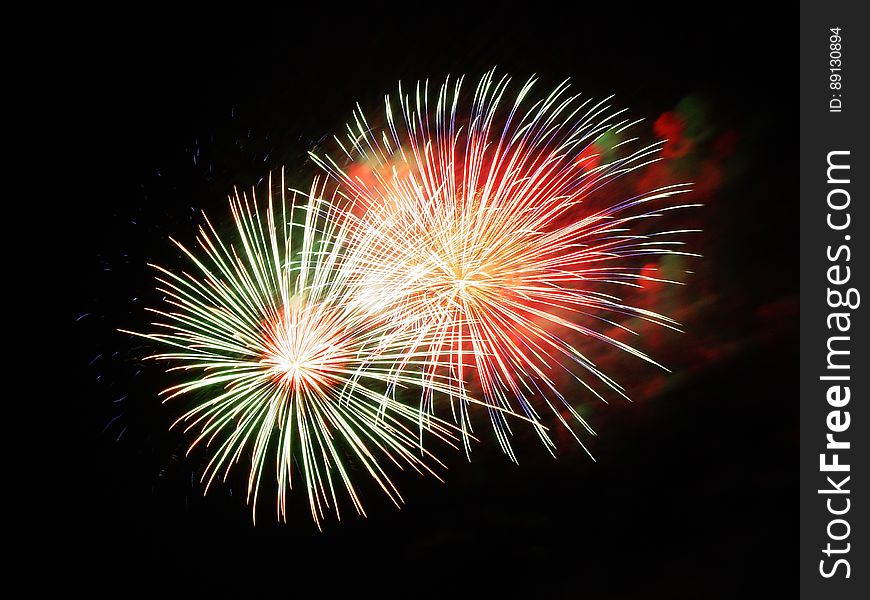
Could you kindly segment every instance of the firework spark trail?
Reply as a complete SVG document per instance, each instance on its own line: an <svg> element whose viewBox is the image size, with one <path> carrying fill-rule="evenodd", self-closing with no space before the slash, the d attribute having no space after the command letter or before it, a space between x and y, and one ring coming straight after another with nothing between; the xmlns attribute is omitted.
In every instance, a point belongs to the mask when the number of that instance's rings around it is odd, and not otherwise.
<svg viewBox="0 0 870 600"><path fill-rule="evenodd" d="M331 201L324 200L315 180L310 195L294 193L288 202L282 174L280 201L273 201L271 186L265 215L261 214L256 198L237 194L229 200L236 228L236 245L226 243L208 220L200 230L196 252L172 240L196 267L194 273L176 273L157 266L159 287L169 308L151 311L160 317L154 333L134 333L170 349L151 358L172 363L171 371L183 371L186 381L163 391L167 400L186 394L195 404L176 422L197 433L190 450L204 443L211 454L203 475L207 490L218 474L225 478L244 453L252 455L247 494L256 518L256 501L265 464L276 454L277 515L286 521L286 494L293 481L295 461L301 471L313 518L319 527L329 506L339 513L337 488L343 486L357 512L365 514L342 451L365 471L397 506L403 501L379 460L435 474L426 459L442 464L420 445L418 410L394 399L395 388L426 384L433 393L462 394L452 383L425 376L414 366L434 361L404 328L395 327L396 317L388 310L373 315L350 301L347 270L343 268L346 220ZM427 419L428 432L454 446L454 425Z"/></svg>
<svg viewBox="0 0 870 600"><path fill-rule="evenodd" d="M451 397L450 407L466 438L472 430L467 387L475 377L501 447L515 460L506 413L517 412L538 424L542 418L535 406L539 397L583 445L562 411L593 432L558 388L554 375L566 371L600 399L594 380L625 396L623 388L565 337L572 332L610 344L656 365L645 353L600 331L604 325L630 330L618 322L633 316L676 330L675 320L620 301L619 286L637 287L645 278L636 262L638 257L684 254L676 237L692 229L644 233L639 226L669 211L695 205L669 203L670 198L689 190L686 184L673 185L615 202L606 200L613 182L657 160L661 143L642 145L628 133L635 123L607 104L569 94L567 81L544 98L526 106L536 79L529 79L509 105L505 99L509 78L496 81L491 71L479 81L467 116L462 110L461 81L443 83L432 111L427 81L406 95L399 84L399 119L395 119L391 97L386 97L386 128L372 129L358 106L344 142L336 137L349 165L327 156L311 155L344 189L358 218L347 238L356 274L353 280L355 302L372 313L399 309L416 336L413 347L435 357L426 370L433 380L442 375L463 393ZM431 392L425 388L421 397L421 425L436 412ZM544 427L535 428L550 451L554 445ZM589 382L571 368L572 363L593 376Z"/></svg>

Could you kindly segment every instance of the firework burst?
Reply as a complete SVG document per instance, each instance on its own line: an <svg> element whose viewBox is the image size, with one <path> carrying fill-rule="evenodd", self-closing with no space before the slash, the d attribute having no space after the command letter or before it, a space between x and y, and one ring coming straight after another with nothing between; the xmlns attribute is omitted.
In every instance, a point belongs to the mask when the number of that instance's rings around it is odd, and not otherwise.
<svg viewBox="0 0 870 600"><path fill-rule="evenodd" d="M414 374L416 364L434 360L417 353L406 328L395 328L396 316L389 310L376 314L360 310L351 300L344 260L346 220L331 201L323 200L315 182L310 194L297 194L285 199L283 173L280 199L275 201L271 192L263 215L254 196L235 194L229 201L235 225L234 243L225 242L208 220L199 232L197 251L172 240L193 264L193 272L175 272L157 266L159 287L168 308L151 311L160 317L154 333L135 333L169 349L150 358L171 363L170 371L183 373L184 381L163 391L167 400L184 395L194 404L177 422L196 435L189 449L205 444L210 458L202 476L207 490L217 476L225 477L244 454L250 456L247 495L256 515L257 495L265 467L274 460L279 518L286 520L286 495L298 468L308 495L311 513L318 526L329 506L339 513L339 490L343 488L357 512L364 513L349 463L369 475L396 505L402 499L380 462L432 473L429 463L440 464L421 444L419 411L395 400L396 389L423 383L436 392L463 393L448 383ZM424 429L448 443L455 439L450 425L428 419Z"/></svg>
<svg viewBox="0 0 870 600"><path fill-rule="evenodd" d="M478 84L468 109L461 91L462 80L444 83L431 106L428 81L406 94L400 85L397 101L386 97L386 127L372 128L359 108L344 140L336 138L345 157L311 156L341 185L356 215L346 245L356 274L351 278L355 305L374 315L385 310L397 311L413 336L413 350L434 357L425 369L429 379L446 378L461 394L449 397L453 416L464 435L466 450L472 425L467 398L481 394L501 446L515 461L506 415L515 411L540 426L544 406L580 440L570 423L578 423L593 432L559 389L558 377L568 373L599 398L601 385L623 395L625 390L578 347L582 338L599 340L656 365L644 352L607 334L606 329L638 317L664 327L678 327L671 318L622 302L619 291L638 286L648 275L641 272L639 257L683 254L678 236L690 230L649 231L649 223L666 212L690 205L673 204L671 198L688 190L688 185L672 185L637 195L624 194L617 182L658 159L660 144L642 145L629 133L635 124L606 100L598 102L569 93L567 81L541 100L529 101L535 80L529 80L511 101L507 97L509 78L495 79L491 71ZM438 413L429 387L421 394L421 412L429 417ZM553 442L545 427L534 428L552 452Z"/></svg>

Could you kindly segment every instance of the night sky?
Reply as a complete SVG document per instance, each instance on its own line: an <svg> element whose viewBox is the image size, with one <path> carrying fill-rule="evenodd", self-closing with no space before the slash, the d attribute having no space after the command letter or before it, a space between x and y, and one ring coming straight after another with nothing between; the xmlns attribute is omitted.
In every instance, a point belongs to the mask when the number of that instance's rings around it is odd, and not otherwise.
<svg viewBox="0 0 870 600"><path fill-rule="evenodd" d="M390 597L490 597L495 594L564 598L714 598L756 594L797 584L797 314L797 36L792 27L728 4L727 12L668 4L640 11L612 3L598 11L528 8L486 14L441 4L410 17L412 7L361 6L351 15L338 5L307 12L185 15L144 10L111 27L85 15L58 57L68 125L58 152L69 171L57 219L63 226L64 326L70 329L74 347L62 403L63 449L52 488L47 529L32 535L48 585L121 597L140 592L172 596L339 594ZM204 454L185 455L187 437L166 427L179 414L155 397L168 381L159 364L142 362L148 348L115 330L148 323L143 307L158 300L146 262L182 266L166 237L192 240L202 211L222 216L233 185L246 190L283 165L299 178L315 172L305 154L341 128L357 102L374 114L398 82L466 73L473 82L493 65L521 80L536 72L547 88L570 76L577 88L598 98L611 94L645 122L641 130L651 140L667 134L678 174L695 181L702 207L692 218L706 232L691 241L705 258L682 266L696 272L677 293L660 292L664 308L686 325L684 334L651 335L647 347L674 372L671 376L626 358L615 373L631 392L633 404L614 398L607 406L588 399L588 414L599 436L590 442L597 463L564 440L554 460L532 438L519 445L519 466L502 456L493 440L476 448L470 465L461 453L446 453L446 484L409 474L395 475L407 506L398 511L373 489L364 489L368 516L326 520L323 534L312 524L302 489L293 492L286 526L274 523L272 506L265 501L254 529L244 498L244 468L204 498L199 480Z"/></svg>

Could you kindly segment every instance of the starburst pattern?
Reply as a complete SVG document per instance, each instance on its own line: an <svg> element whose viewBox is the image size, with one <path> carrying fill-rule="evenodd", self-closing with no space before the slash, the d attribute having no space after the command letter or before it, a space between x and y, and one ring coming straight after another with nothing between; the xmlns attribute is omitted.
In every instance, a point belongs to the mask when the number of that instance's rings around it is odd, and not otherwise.
<svg viewBox="0 0 870 600"><path fill-rule="evenodd" d="M583 339L599 340L656 365L644 352L607 334L604 327L622 327L627 318L640 318L667 328L677 328L677 323L668 317L622 302L619 289L638 286L649 275L641 272L638 257L684 254L679 236L690 229L650 231L648 223L667 212L693 205L673 203L670 199L689 190L687 185L677 184L626 197L617 183L658 158L660 144L642 145L630 133L636 123L610 107L609 98L598 102L570 93L567 81L538 101L530 101L535 80L529 80L511 101L506 100L510 78L495 79L492 71L482 78L467 106L460 81L443 83L431 107L428 81L406 94L400 84L397 101L387 96L384 128L372 127L359 109L345 139L336 138L345 156L311 155L342 187L356 218L347 239L355 271L352 283L355 304L373 315L385 310L402 312L401 321L414 336L411 351L433 357L425 369L431 382L445 377L461 393L449 398L454 417L464 434L466 450L472 426L469 397L481 395L502 448L515 460L507 414L520 413L539 426L543 421L540 409L543 405L578 438L571 421L591 430L559 386L557 378L566 372L600 398L599 384L624 395L623 387L599 368L581 347ZM429 417L440 413L429 387L422 388L420 411ZM554 445L546 427L534 427L549 449Z"/></svg>
<svg viewBox="0 0 870 600"><path fill-rule="evenodd" d="M217 476L226 477L243 455L251 455L247 497L255 508L265 466L274 461L279 518L286 519L286 493L299 469L317 526L330 506L338 513L341 487L358 513L365 513L348 463L368 474L396 505L402 501L382 462L435 474L432 466L441 464L421 444L419 411L394 399L397 389L423 383L434 393L463 393L449 383L422 377L414 365L434 359L413 350L407 328L395 327L395 314L388 310L376 314L360 310L349 291L344 252L347 219L314 183L310 194L296 194L286 199L282 172L280 199L274 200L271 192L263 215L255 197L236 194L229 200L236 231L230 244L206 218L194 250L175 242L195 267L191 273L155 267L167 308L152 310L161 319L153 324L156 333L137 334L169 349L151 358L173 364L169 371L184 373L184 381L163 391L167 400L185 395L193 405L177 422L196 435L190 450L205 444L210 458L203 474L207 490ZM448 424L428 419L424 430L449 444L456 439Z"/></svg>

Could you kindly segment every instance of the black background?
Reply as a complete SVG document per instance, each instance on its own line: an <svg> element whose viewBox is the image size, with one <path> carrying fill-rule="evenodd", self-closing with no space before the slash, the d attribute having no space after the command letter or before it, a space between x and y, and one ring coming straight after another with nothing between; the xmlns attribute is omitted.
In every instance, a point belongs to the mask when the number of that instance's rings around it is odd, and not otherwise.
<svg viewBox="0 0 870 600"><path fill-rule="evenodd" d="M640 9L614 4L593 10L534 6L477 13L459 6L322 8L283 13L186 15L142 10L110 24L95 15L78 15L57 55L62 68L57 83L70 129L61 138L66 188L60 203L68 309L75 347L62 399L63 430L50 487L46 529L34 534L37 561L47 567L44 585L124 596L135 593L225 595L357 594L393 597L528 595L532 597L731 597L797 585L797 329L792 318L760 334L756 307L797 295L796 117L797 39L790 26L734 5L710 11L671 4ZM549 85L569 76L593 96L616 92L639 115L655 117L694 91L716 98L726 119L761 129L752 170L729 193L725 233L715 238L721 262L701 266L716 271L726 298L753 296L717 307L717 324L753 339L651 405L613 405L593 462L574 452L553 461L536 447L524 448L519 467L484 449L469 466L458 454L450 458L446 485L409 476L399 482L408 505L399 512L373 497L368 520L349 515L317 532L296 492L288 525L274 526L267 506L253 529L243 499L222 487L202 499L196 458L184 459L182 437L164 433L169 412L144 404L164 383L157 367L138 375L140 350L115 330L142 316L137 296L151 285L144 262L173 260L164 236L191 234L198 218L190 206L218 215L230 186L247 187L281 164L304 164L306 151L348 118L353 101L374 108L397 81L465 73L473 80L493 64L521 79L535 72Z"/></svg>

